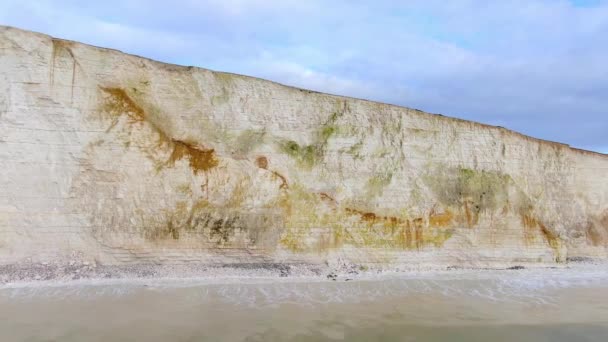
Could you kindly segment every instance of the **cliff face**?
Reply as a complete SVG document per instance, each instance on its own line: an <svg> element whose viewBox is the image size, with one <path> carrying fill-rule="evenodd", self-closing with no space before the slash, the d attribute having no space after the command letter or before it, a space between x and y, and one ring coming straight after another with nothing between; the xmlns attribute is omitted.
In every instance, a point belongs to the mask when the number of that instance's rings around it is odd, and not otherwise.
<svg viewBox="0 0 608 342"><path fill-rule="evenodd" d="M356 263L441 266L454 265L480 266L559 262L574 257L608 257L608 156L528 137L502 128L424 113L417 110L301 90L259 79L189 67L169 65L126 54L0 26L0 230L0 263L57 259L76 253L109 264L156 262L322 262L340 259Z"/></svg>

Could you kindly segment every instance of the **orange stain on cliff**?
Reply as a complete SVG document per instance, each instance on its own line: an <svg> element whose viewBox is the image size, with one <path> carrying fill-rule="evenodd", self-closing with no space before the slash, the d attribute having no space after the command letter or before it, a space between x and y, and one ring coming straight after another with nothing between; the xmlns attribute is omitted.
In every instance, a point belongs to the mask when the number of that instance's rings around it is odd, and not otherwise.
<svg viewBox="0 0 608 342"><path fill-rule="evenodd" d="M531 216L526 214L522 214L521 216L522 224L524 228L524 238L526 243L529 244L533 243L534 239L534 235L533 232L535 228L536 230L537 225L536 220L532 217Z"/></svg>
<svg viewBox="0 0 608 342"><path fill-rule="evenodd" d="M175 139L169 138L163 130L153 122L146 120L146 114L143 108L136 103L123 89L117 88L102 87L101 90L110 95L110 100L105 102L103 109L111 114L116 116L124 113L130 118L132 122L146 122L150 124L158 134L159 146L167 144L172 148L171 154L166 164L174 165L176 161L183 159L188 159L190 167L195 174L206 171L218 165L218 161L216 157L213 149L207 149L196 146L194 144Z"/></svg>
<svg viewBox="0 0 608 342"><path fill-rule="evenodd" d="M397 225L401 222L401 220L395 217L386 217L385 215L384 219L387 224L393 227Z"/></svg>
<svg viewBox="0 0 608 342"><path fill-rule="evenodd" d="M435 214L432 211L429 215L429 225L432 227L445 227L449 226L452 222L453 218L453 215L449 210L444 213L439 214Z"/></svg>
<svg viewBox="0 0 608 342"><path fill-rule="evenodd" d="M365 212L354 209L349 208L345 208L346 212L357 215L359 215L362 222L363 221L372 224L376 222L379 218L375 213L371 212Z"/></svg>
<svg viewBox="0 0 608 342"><path fill-rule="evenodd" d="M586 228L586 235L588 240L595 246L599 246L607 244L608 240L607 238L608 234L608 210L604 212L604 213L598 221L599 222L590 222Z"/></svg>
<svg viewBox="0 0 608 342"><path fill-rule="evenodd" d="M112 101L105 104L105 109L115 114L125 113L132 119L138 121L143 121L145 118L145 111L131 99L123 89L117 88L110 88L102 87L101 89L112 97Z"/></svg>
<svg viewBox="0 0 608 342"><path fill-rule="evenodd" d="M382 234L389 234L395 245L410 249L413 248L420 249L430 243L434 244L436 247L440 247L444 241L448 239L451 234L444 237L431 235L425 237L425 231L428 222L428 228L444 228L450 226L454 220L454 214L450 211L439 214L430 213L428 221L420 217L409 220L391 216L380 216L372 212L366 212L350 208L343 209L349 214L359 216L361 221L367 223L369 228L373 227L378 229L380 224L384 229Z"/></svg>
<svg viewBox="0 0 608 342"><path fill-rule="evenodd" d="M374 213L370 212L366 212L366 213L361 214L361 218L363 221L370 222L375 222L378 218Z"/></svg>
<svg viewBox="0 0 608 342"><path fill-rule="evenodd" d="M266 156L258 156L255 161L256 166L261 169L268 170L269 162ZM270 170L274 178L277 178L281 180L281 185L278 187L281 189L288 189L289 187L286 177L285 177L276 171L274 171Z"/></svg>
<svg viewBox="0 0 608 342"><path fill-rule="evenodd" d="M419 249L421 248L424 241L423 230L423 219L421 218L417 218L413 220L413 221L415 232L415 240L416 248Z"/></svg>
<svg viewBox="0 0 608 342"><path fill-rule="evenodd" d="M548 243L553 249L557 250L559 246L559 237L551 230L546 227L543 223L539 222L539 227L541 232L545 237Z"/></svg>
<svg viewBox="0 0 608 342"><path fill-rule="evenodd" d="M607 230L608 230L608 210L606 210L603 215L603 216L600 221L601 225Z"/></svg>
<svg viewBox="0 0 608 342"><path fill-rule="evenodd" d="M320 192L319 195L321 199L322 200L331 202L333 204L337 204L337 201L331 196L324 192Z"/></svg>
<svg viewBox="0 0 608 342"><path fill-rule="evenodd" d="M256 166L262 169L267 169L268 167L268 159L264 156L258 156L256 159Z"/></svg>
<svg viewBox="0 0 608 342"><path fill-rule="evenodd" d="M538 224L537 220L533 217L527 214L523 214L525 215L522 215L522 223L525 228L536 228Z"/></svg>
<svg viewBox="0 0 608 342"><path fill-rule="evenodd" d="M279 187L279 189L289 189L289 186L286 177L275 171L271 171L273 176L280 179L282 183L281 184Z"/></svg>
<svg viewBox="0 0 608 342"><path fill-rule="evenodd" d="M365 212L358 210L350 208L345 208L345 211L350 214L359 215L362 221L372 224L377 222L381 222L388 226L394 226L403 222L402 220L396 217L390 216L379 216L372 212Z"/></svg>
<svg viewBox="0 0 608 342"><path fill-rule="evenodd" d="M177 140L172 140L173 144L173 150L168 162L174 165L176 161L186 158L189 162L190 167L195 174L202 171L206 171L217 166L218 162L213 149L206 149L194 146L194 145Z"/></svg>
<svg viewBox="0 0 608 342"><path fill-rule="evenodd" d="M590 223L586 228L586 231L585 231L587 239L593 246L601 246L604 242L604 240L601 233L600 232L594 224Z"/></svg>
<svg viewBox="0 0 608 342"><path fill-rule="evenodd" d="M559 258L559 252L560 238L550 229L543 223L536 218L528 214L521 215L523 225L526 230L525 234L526 242L530 243L535 238L530 234L530 230L538 229L545 239L547 243L555 252Z"/></svg>

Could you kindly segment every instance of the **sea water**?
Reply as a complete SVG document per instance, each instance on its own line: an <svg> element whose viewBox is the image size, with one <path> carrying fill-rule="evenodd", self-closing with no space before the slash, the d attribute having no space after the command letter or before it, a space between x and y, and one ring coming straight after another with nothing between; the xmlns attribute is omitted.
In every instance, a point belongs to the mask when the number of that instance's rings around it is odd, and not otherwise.
<svg viewBox="0 0 608 342"><path fill-rule="evenodd" d="M342 341L608 341L608 268L598 266L589 268L498 271L452 271L448 272L366 275L347 281L345 277L334 281L323 278L238 278L84 280L66 283L45 283L7 284L0 287L0 341Z"/></svg>

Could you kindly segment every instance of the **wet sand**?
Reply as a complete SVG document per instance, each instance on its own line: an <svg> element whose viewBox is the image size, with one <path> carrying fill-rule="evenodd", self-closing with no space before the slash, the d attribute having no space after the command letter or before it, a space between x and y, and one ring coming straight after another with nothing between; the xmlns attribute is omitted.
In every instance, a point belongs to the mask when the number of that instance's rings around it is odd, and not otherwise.
<svg viewBox="0 0 608 342"><path fill-rule="evenodd" d="M0 341L105 341L109 340L182 341L322 341L331 340L368 341L604 341L608 340L608 270L604 265L564 269L481 271L468 271L368 274L351 278L339 277L335 282L325 276L278 277L274 276L244 276L180 279L132 279L84 280L14 283L0 286Z"/></svg>

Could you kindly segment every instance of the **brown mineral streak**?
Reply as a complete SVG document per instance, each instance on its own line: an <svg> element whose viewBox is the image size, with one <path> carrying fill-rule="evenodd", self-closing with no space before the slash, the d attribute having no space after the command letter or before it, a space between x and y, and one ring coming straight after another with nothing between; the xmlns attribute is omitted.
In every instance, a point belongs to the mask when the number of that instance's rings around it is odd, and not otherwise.
<svg viewBox="0 0 608 342"><path fill-rule="evenodd" d="M118 112L120 114L122 110L130 117L138 121L143 121L145 118L145 114L144 110L131 99L123 89L117 88L101 87L102 90L111 96L114 102L110 103L106 103L105 108L114 111Z"/></svg>
<svg viewBox="0 0 608 342"><path fill-rule="evenodd" d="M103 91L110 95L113 101L105 103L104 109L109 111L116 115L126 113L133 122L141 122L146 121L156 130L159 135L159 144L167 143L173 148L172 152L166 164L174 167L175 162L184 158L188 159L190 168L196 174L210 170L218 165L218 161L215 155L214 149L207 149L196 146L194 144L168 137L166 133L158 126L154 123L147 119L144 109L140 106L121 88L117 88L101 87Z"/></svg>
<svg viewBox="0 0 608 342"><path fill-rule="evenodd" d="M181 159L188 159L190 167L195 174L207 171L219 164L213 149L205 149L190 143L168 137L155 123L147 119L145 110L132 99L122 88L102 88L102 90L111 96L112 102L106 103L105 109L115 115L124 113L130 118L132 123L137 122L147 122L159 133L159 144L168 144L172 149L171 154L165 164L172 166ZM386 228L391 228L394 235L395 228L399 226L398 240L405 249L414 247L420 250L426 243L424 230L425 220L419 217L412 220L407 220L392 216L380 216L373 212L367 212L351 208L345 208L346 213L359 216L361 221L375 228L377 223L381 224ZM442 228L451 227L456 218L449 209L442 213L435 213L434 209L428 214L427 227ZM557 237L542 224L527 216L523 216L524 225L529 227L533 226L538 228L553 249L557 249ZM468 201L464 200L464 214L468 227L476 226L478 219L478 213L470 210ZM258 156L255 160L255 166L268 171L270 161L264 156ZM289 189L286 177L270 169L273 176L281 180L280 189ZM338 202L326 193L319 193L320 198L336 206ZM175 239L179 239L179 231L175 231L170 224L167 228L170 236ZM321 247L328 243L321 243Z"/></svg>
<svg viewBox="0 0 608 342"><path fill-rule="evenodd" d="M345 208L345 211L352 214L359 215L362 221L373 223L377 221L377 220L381 220L386 219L386 217L382 218L383 217L378 217L375 213L371 212L366 212L355 209L349 208ZM399 219L395 218L395 220L399 221Z"/></svg>
<svg viewBox="0 0 608 342"><path fill-rule="evenodd" d="M445 227L449 226L452 222L453 218L453 214L449 211L444 212L446 213L439 214L435 214L433 211L429 216L429 225L435 227Z"/></svg>
<svg viewBox="0 0 608 342"><path fill-rule="evenodd" d="M257 167L258 167L262 169L267 169L268 165L268 161L266 157L264 156L258 156L256 159L256 163Z"/></svg>
<svg viewBox="0 0 608 342"><path fill-rule="evenodd" d="M111 149L88 142L99 154L86 155L86 161L105 170L108 161L120 163L110 174L128 197L118 201L95 183L107 183L105 176L85 165L78 194L93 213L101 202L104 206L94 216L106 218L107 235L116 241L131 228L158 244L151 246L142 243L139 247L162 250L166 246L199 248L211 242L238 251L259 240L257 234L281 235L271 243L281 244L295 253L333 249L348 245L375 253L375 249L440 247L457 230L470 228L466 233L458 234L442 253L451 253L453 248L476 248L486 243L484 230L492 229L492 248L536 259L538 250L559 262L563 249L577 242L568 238L571 226L577 227L582 240L589 240L588 244L599 247L608 243L608 214L603 196L599 205L582 208L580 221L566 220L569 206L554 205L553 192L536 196L555 177L555 194L566 194L577 190L576 203L590 202L587 193L603 195L603 170L607 155L571 148L567 145L533 138L502 128L385 104L300 90L245 76L177 66L122 55L117 52L46 37L46 47L53 47L51 59L42 71L47 74L50 65L51 97L61 95L52 83L69 82L72 67L72 100L77 106L92 89L103 96L99 110L111 124L99 141L112 142ZM213 135L204 130L188 129L194 136L174 130L188 124L183 118L196 119L198 112L178 113L158 111L151 103L177 111L201 110L215 113L206 117L212 126L219 117L239 120L242 113L262 124L254 128L238 122L253 133L263 129L268 139L260 139L260 145L281 138L296 159L304 164L281 163L280 173L274 170L267 156L250 155L255 151L270 151L273 147L238 149L231 145L234 140L230 130ZM378 178L371 184L388 190L361 194L365 198L356 198L357 178L340 183L331 177L330 153L338 152L338 167L356 167L354 177L360 177L357 161L362 163L361 170L386 168L391 176ZM211 93L182 91L185 85L195 85L196 90L221 86L224 95L228 83L231 95L221 109L234 110L235 98L264 98L263 105L244 101L240 113L214 112L217 108L203 100ZM221 161L215 151L241 151L244 163L227 163L221 171L202 177L189 177L213 170ZM507 168L491 160L478 164L477 156L486 151L497 152L506 162L532 160L521 168ZM419 167L406 168L409 158L427 160L428 178L417 183L409 180ZM266 120L276 120L279 116L291 119L296 115L293 130L265 129ZM397 179L415 186L416 196L395 196L395 202L383 208L390 195L399 192ZM126 157L148 158L153 161L151 168L130 168L131 158L120 158L123 152L116 140L128 149ZM370 155L378 130L382 130L382 146L402 153ZM444 132L454 142L444 152L441 147L425 149L425 144L441 138ZM107 57L113 63L110 68L123 68L112 79L112 86L108 87L108 67L93 63ZM353 140L365 147L355 156L336 148ZM598 190L578 178L592 178L591 172L576 174L586 169L596 169ZM163 87L151 87L148 94L131 86L160 81ZM274 98L290 100L291 95L297 96L293 106L276 106ZM148 194L162 198L154 208L141 200ZM433 133L421 137L403 131L406 126ZM338 200L348 203L366 203L345 208L330 195L318 189L339 194ZM542 183L535 168L557 173ZM393 131L387 131L389 114L400 120ZM551 225L561 210L565 211L562 225ZM479 139L455 139L460 134L482 135ZM334 111L328 103L341 102L345 110ZM428 203L438 203L442 211L428 210ZM308 130L313 140L295 138ZM190 84L190 77L196 73L205 76ZM185 183L185 190L172 193L170 187L179 187ZM453 153L454 159L447 160L439 152ZM243 173L241 167L264 169ZM158 183L165 186L161 191L151 191ZM157 172L171 166L173 173ZM159 97L146 102L145 94ZM258 181L262 192L250 185ZM141 222L132 224L133 217L139 217ZM155 183L143 182L149 175ZM331 120L325 120L328 112L333 112ZM597 247L587 255L596 255ZM468 241L463 235L475 236Z"/></svg>
<svg viewBox="0 0 608 342"><path fill-rule="evenodd" d="M189 160L189 164L194 173L207 171L217 166L218 162L213 149L203 149L182 141L172 139L172 143L174 144L173 151L168 161L172 165L174 165L176 161L186 158Z"/></svg>
<svg viewBox="0 0 608 342"><path fill-rule="evenodd" d="M281 185L278 187L281 189L289 189L289 185L287 181L286 177L275 171L271 171L273 176L280 179L281 181Z"/></svg>
<svg viewBox="0 0 608 342"><path fill-rule="evenodd" d="M277 178L281 180L281 185L278 187L281 189L289 189L289 185L287 181L286 177L276 171L272 170L270 172L272 173L273 177ZM269 164L268 159L264 156L258 156L255 161L256 166L261 169L268 170L268 166Z"/></svg>
<svg viewBox="0 0 608 342"><path fill-rule="evenodd" d="M527 229L534 229L538 228L540 232L544 237L547 243L555 252L557 257L559 257L559 252L558 250L560 242L560 238L550 229L543 223L536 218L528 214L522 214L522 222L523 226Z"/></svg>

